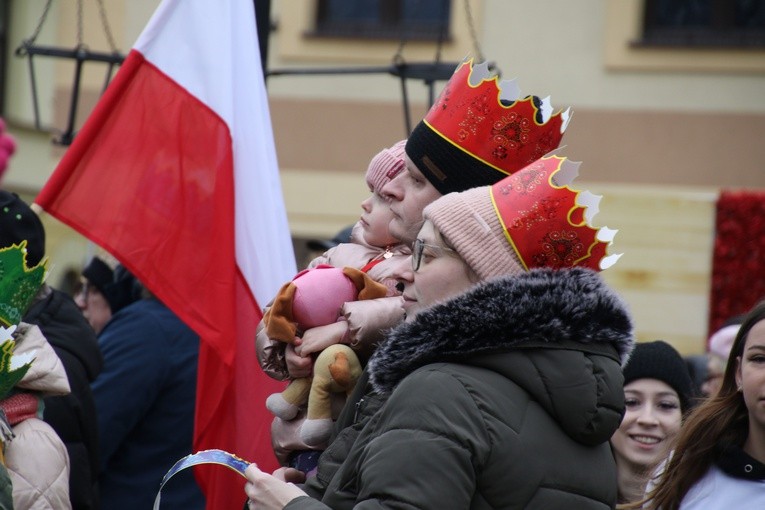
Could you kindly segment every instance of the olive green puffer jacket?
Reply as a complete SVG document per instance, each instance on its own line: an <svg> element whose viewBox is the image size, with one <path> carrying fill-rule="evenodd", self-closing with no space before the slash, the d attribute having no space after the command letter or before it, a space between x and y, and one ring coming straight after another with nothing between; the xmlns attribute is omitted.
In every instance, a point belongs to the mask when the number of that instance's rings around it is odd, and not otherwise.
<svg viewBox="0 0 765 510"><path fill-rule="evenodd" d="M559 271L535 270L522 276L491 281L445 303L433 307L393 331L369 362L370 378L378 394L389 395L386 403L361 432L343 463L337 469L320 500L304 497L293 499L285 509L320 508L546 509L611 509L616 502L616 472L608 441L619 425L623 412L622 365L633 346L631 321L622 302L593 271L576 269Z"/></svg>

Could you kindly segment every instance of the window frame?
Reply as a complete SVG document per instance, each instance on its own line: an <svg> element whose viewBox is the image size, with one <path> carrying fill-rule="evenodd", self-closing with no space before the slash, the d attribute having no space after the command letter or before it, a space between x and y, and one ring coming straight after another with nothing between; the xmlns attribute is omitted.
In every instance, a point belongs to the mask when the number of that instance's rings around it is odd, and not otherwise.
<svg viewBox="0 0 765 510"><path fill-rule="evenodd" d="M712 14L708 24L696 26L668 26L659 23L657 19L660 0L645 0L643 10L642 35L631 44L636 47L683 48L743 49L754 48L765 48L765 28L757 28L749 29L736 27L735 22L736 3L732 0L709 0Z"/></svg>
<svg viewBox="0 0 765 510"><path fill-rule="evenodd" d="M280 67L296 61L300 65L310 64L325 65L330 62L336 65L364 65L389 64L399 48L401 39L380 40L362 39L352 40L340 38L309 36L315 25L316 11L318 0L304 0L303 7L289 9L289 15L278 15L286 11L277 11L277 28L274 33L275 42L274 67ZM442 60L458 62L473 51L474 47L465 10L459 3L465 0L451 0L449 35L450 39L444 40L441 55ZM411 62L420 61L433 61L435 41L409 40L403 52L404 59ZM481 26L485 0L470 0L475 26Z"/></svg>
<svg viewBox="0 0 765 510"><path fill-rule="evenodd" d="M310 38L337 38L359 40L382 40L447 41L451 40L450 30L452 18L452 1L446 0L446 18L445 23L420 23L414 22L404 25L402 3L406 0L381 0L376 22L345 25L331 20L329 9L329 0L316 0L316 13L313 27L304 34Z"/></svg>
<svg viewBox="0 0 765 510"><path fill-rule="evenodd" d="M615 72L676 72L680 73L697 72L724 74L761 74L765 72L765 48L752 48L744 50L727 48L676 48L636 46L632 43L641 37L643 13L646 0L620 0L605 2L605 36L603 41L604 65L607 70Z"/></svg>

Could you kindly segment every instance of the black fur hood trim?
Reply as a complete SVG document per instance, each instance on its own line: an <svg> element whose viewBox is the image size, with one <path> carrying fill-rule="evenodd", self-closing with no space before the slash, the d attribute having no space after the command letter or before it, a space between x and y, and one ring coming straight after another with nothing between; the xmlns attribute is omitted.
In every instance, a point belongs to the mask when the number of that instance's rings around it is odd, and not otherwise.
<svg viewBox="0 0 765 510"><path fill-rule="evenodd" d="M461 295L422 311L411 321L400 325L389 332L385 341L375 352L368 364L370 379L375 389L384 394L389 394L402 379L418 368L437 362L459 362L471 356L512 351L523 347L566 346L608 344L614 348L624 366L633 347L632 324L626 305L603 281L597 272L587 269L575 268L566 270L535 269L522 275L498 278L482 283Z"/></svg>

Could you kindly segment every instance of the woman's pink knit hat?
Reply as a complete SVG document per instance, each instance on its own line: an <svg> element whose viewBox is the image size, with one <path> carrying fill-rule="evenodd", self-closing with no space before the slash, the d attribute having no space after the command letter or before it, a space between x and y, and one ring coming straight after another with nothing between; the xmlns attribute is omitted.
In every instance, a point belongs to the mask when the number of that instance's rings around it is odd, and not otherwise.
<svg viewBox="0 0 765 510"><path fill-rule="evenodd" d="M597 212L600 197L585 191L572 190L569 186L577 175L579 164L555 155L542 158L493 185L445 195L423 209L424 218L431 221L449 244L482 280L498 276L518 274L537 267L563 268L570 267L587 267L598 271L612 266L622 254L606 255L606 249L611 243L617 230L591 227L591 221Z"/></svg>
<svg viewBox="0 0 765 510"><path fill-rule="evenodd" d="M384 185L393 178L405 168L405 160L404 162L406 140L401 140L389 148L384 149L374 156L370 162L366 175L366 180L373 192L379 193Z"/></svg>

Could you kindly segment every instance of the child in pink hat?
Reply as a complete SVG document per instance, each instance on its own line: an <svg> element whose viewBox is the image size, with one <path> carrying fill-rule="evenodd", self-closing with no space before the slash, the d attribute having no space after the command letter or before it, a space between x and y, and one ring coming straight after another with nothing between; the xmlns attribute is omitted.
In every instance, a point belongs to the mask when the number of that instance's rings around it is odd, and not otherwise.
<svg viewBox="0 0 765 510"><path fill-rule="evenodd" d="M283 342L267 338L261 323L256 342L260 365L267 374L279 380L310 375L313 356L334 343L344 343L351 346L364 363L374 347L365 340L374 337L371 331L381 331L404 320L403 302L392 272L411 252L410 248L391 235L389 227L392 217L388 198L382 194L382 188L405 168L405 139L377 153L370 162L365 177L371 195L361 203L362 213L352 230L350 242L338 244L310 262L308 268L326 264L336 267L354 267L368 274L372 279L385 285L388 289L387 297L373 300L347 302L340 311L344 320L327 326L313 328L304 334L300 343L286 346ZM283 420L277 417L272 424L272 443L279 462L308 472L315 464L321 449L313 449L303 443L297 433L304 420L304 412L300 412L294 420ZM359 307L364 307L363 321L357 319ZM367 320L369 316L380 318L375 324ZM337 404L338 413L344 402L340 397Z"/></svg>

